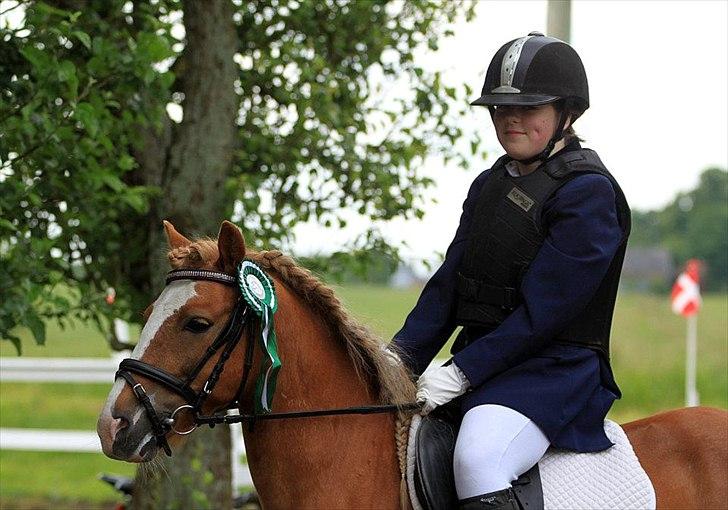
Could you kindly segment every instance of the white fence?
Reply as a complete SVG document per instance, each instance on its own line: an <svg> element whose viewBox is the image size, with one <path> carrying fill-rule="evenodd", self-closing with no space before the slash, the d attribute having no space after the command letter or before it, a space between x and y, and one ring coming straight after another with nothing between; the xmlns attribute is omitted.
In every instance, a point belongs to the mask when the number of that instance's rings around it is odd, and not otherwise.
<svg viewBox="0 0 728 510"><path fill-rule="evenodd" d="M120 354L113 358L0 358L0 382L35 382L108 383L110 387L114 380L114 375L119 363L128 354ZM96 431L47 430L34 429L0 428L0 450L101 452L101 446ZM230 425L232 448L232 481L234 491L238 486L252 486L252 479L247 465L240 462L244 457L245 452L240 424Z"/></svg>
<svg viewBox="0 0 728 510"><path fill-rule="evenodd" d="M121 358L117 359L111 358L106 359L100 358L26 358L22 357L14 358L1 357L0 362L0 382L61 382L84 383L114 383L114 374Z"/></svg>

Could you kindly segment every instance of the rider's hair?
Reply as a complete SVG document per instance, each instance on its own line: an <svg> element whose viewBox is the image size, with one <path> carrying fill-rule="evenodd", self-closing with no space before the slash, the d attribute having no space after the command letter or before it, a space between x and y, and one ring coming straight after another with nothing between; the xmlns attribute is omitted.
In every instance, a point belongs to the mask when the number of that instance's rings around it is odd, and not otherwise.
<svg viewBox="0 0 728 510"><path fill-rule="evenodd" d="M558 112L565 110L566 114L572 118L572 122L568 127L563 130L564 139L565 145L575 140L582 142L584 141L575 131L572 124L580 117L583 112L570 102L566 102L562 100L557 102L555 106Z"/></svg>

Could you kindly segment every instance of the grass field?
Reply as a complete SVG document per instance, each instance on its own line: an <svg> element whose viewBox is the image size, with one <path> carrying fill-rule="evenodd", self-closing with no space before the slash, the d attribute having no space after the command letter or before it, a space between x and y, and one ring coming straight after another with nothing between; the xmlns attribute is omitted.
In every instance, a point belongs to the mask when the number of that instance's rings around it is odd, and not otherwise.
<svg viewBox="0 0 728 510"><path fill-rule="evenodd" d="M652 414L658 411L682 406L684 397L684 348L685 320L670 313L667 296L624 294L618 300L612 337L613 367L625 397L615 405L609 417L618 421L627 421ZM49 453L0 451L0 508L82 508L108 508L106 501L114 499L113 491L96 480L96 475L104 471L131 475L134 466L109 460L99 454L83 453ZM0 383L0 427L40 428L94 430L97 416L112 381L107 385ZM728 295L705 296L703 309L699 317L698 384L702 404L728 408ZM360 286L338 288L337 292L351 312L385 339L389 339L399 328L419 295L416 290L397 290ZM110 355L101 335L93 329L81 325L62 331L49 324L47 346L35 347L29 335L24 337L24 356L55 356L104 357ZM15 356L15 349L7 342L2 342L0 356ZM447 357L446 346L440 356Z"/></svg>

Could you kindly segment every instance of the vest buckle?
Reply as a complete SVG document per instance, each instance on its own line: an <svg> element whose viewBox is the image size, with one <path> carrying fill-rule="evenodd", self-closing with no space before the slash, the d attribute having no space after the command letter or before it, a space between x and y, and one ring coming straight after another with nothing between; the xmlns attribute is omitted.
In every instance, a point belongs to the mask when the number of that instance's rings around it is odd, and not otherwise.
<svg viewBox="0 0 728 510"><path fill-rule="evenodd" d="M503 287L503 303L501 307L504 310L510 311L514 309L516 305L517 300L516 289L511 287Z"/></svg>

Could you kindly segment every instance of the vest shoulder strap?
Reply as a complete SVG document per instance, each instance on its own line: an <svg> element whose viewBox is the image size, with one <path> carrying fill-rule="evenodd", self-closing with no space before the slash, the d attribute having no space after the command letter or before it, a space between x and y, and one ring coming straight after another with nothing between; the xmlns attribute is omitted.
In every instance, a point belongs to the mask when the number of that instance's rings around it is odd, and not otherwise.
<svg viewBox="0 0 728 510"><path fill-rule="evenodd" d="M595 151L583 148L578 150L567 152L556 156L545 164L543 171L553 177L562 181L562 185L580 174L589 173L595 173L606 177L610 182L615 192L616 198L618 221L625 234L625 238L629 235L631 228L631 214L626 198L621 188L613 176L606 168Z"/></svg>
<svg viewBox="0 0 728 510"><path fill-rule="evenodd" d="M610 177L611 176L594 150L581 148L582 149L570 151L557 155L546 162L543 171L557 179L561 179L573 173L598 173Z"/></svg>

